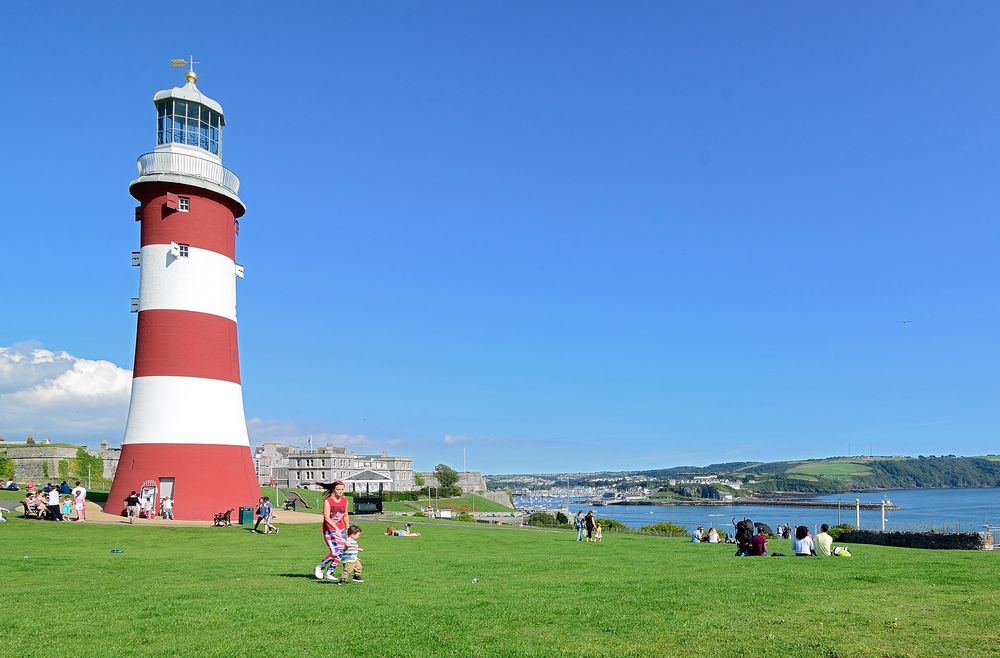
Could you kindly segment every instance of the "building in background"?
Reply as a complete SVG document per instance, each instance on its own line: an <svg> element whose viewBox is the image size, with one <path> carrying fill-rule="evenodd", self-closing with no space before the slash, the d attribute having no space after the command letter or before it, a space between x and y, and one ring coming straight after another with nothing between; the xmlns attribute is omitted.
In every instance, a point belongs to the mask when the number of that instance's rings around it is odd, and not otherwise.
<svg viewBox="0 0 1000 658"><path fill-rule="evenodd" d="M459 472L459 479L456 485L461 488L463 493L484 493L487 489L486 481L480 472L472 471L466 471L464 472ZM439 487L440 484L433 472L424 472L420 473L425 482L424 486L435 487Z"/></svg>
<svg viewBox="0 0 1000 658"><path fill-rule="evenodd" d="M273 486L289 486L288 465L288 454L296 448L277 442L266 442L252 450L255 470L259 484Z"/></svg>
<svg viewBox="0 0 1000 658"><path fill-rule="evenodd" d="M317 483L343 479L349 491L378 490L380 484L385 491L410 491L414 489L413 459L409 457L392 456L385 451L378 455L363 455L348 453L346 447L338 447L328 444L315 450L290 448L287 453L287 487L311 487Z"/></svg>

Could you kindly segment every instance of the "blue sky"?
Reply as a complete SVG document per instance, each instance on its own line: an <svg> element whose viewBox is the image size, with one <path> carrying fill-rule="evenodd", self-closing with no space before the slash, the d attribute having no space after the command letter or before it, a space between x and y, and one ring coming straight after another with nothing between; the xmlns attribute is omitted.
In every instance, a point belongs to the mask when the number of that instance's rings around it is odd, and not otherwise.
<svg viewBox="0 0 1000 658"><path fill-rule="evenodd" d="M239 283L240 350L245 403L252 439L346 443L355 453L382 450L413 456L420 470L443 461L491 473L651 468L722 461L819 457L838 454L981 454L996 451L1000 413L998 333L1000 169L999 7L994 3L858 3L828 8L789 3L513 3L297 4L275 13L269 4L240 3L181 17L163 8L71 3L9 7L0 33L6 62L4 192L0 270L0 435L118 443L123 433L136 328L128 303L139 287L128 254L139 245L128 188L138 156L154 147L154 92L184 83L168 59L196 55L200 89L226 108L224 164L240 175L247 210L237 248L248 277Z"/></svg>

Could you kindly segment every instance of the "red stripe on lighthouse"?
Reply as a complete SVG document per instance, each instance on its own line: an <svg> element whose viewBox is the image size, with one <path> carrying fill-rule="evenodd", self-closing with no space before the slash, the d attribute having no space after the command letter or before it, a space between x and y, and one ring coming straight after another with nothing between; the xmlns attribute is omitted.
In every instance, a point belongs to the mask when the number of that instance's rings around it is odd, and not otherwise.
<svg viewBox="0 0 1000 658"><path fill-rule="evenodd" d="M211 520L214 514L232 508L235 522L238 507L254 505L260 494L249 446L175 444L164 443L160 444L123 444L113 485L104 508L105 513L120 514L124 509L123 499L133 490L138 491L144 481L151 480L160 485L163 479L172 478L175 518L185 520ZM157 497L163 494L158 490Z"/></svg>
<svg viewBox="0 0 1000 658"><path fill-rule="evenodd" d="M184 376L215 379L240 383L240 377L236 323L226 318L210 314L176 310L147 310L139 312L134 371L133 377L156 376Z"/></svg>
<svg viewBox="0 0 1000 658"><path fill-rule="evenodd" d="M141 217L141 246L175 242L213 251L235 260L236 215L228 199L199 188L176 184L147 183L133 187L132 191L142 204ZM167 193L189 198L189 211L185 212L167 207Z"/></svg>

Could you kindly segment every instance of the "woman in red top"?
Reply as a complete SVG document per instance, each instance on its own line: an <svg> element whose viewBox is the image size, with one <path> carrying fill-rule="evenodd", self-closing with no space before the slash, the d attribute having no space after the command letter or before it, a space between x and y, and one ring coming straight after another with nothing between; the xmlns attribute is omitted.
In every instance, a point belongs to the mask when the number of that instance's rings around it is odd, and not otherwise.
<svg viewBox="0 0 1000 658"><path fill-rule="evenodd" d="M323 505L323 531L324 539L330 551L314 569L315 578L321 580L325 577L329 580L338 580L333 573L340 562L346 541L346 530L349 525L349 519L347 505L348 500L344 495L345 484L338 480L328 484L321 484L327 492Z"/></svg>

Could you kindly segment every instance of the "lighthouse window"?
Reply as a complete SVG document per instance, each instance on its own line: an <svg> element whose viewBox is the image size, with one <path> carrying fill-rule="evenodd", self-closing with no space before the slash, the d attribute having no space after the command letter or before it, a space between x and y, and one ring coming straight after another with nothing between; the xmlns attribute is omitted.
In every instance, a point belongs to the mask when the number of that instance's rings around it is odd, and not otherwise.
<svg viewBox="0 0 1000 658"><path fill-rule="evenodd" d="M157 144L176 143L199 147L214 154L220 154L222 117L218 113L197 103L178 100L165 100L157 103Z"/></svg>
<svg viewBox="0 0 1000 658"><path fill-rule="evenodd" d="M190 209L190 198L186 197L178 197L178 211L183 212L188 212Z"/></svg>
<svg viewBox="0 0 1000 658"><path fill-rule="evenodd" d="M181 258L185 258L189 257L189 252L190 246L187 244L178 244L179 252L178 256Z"/></svg>

